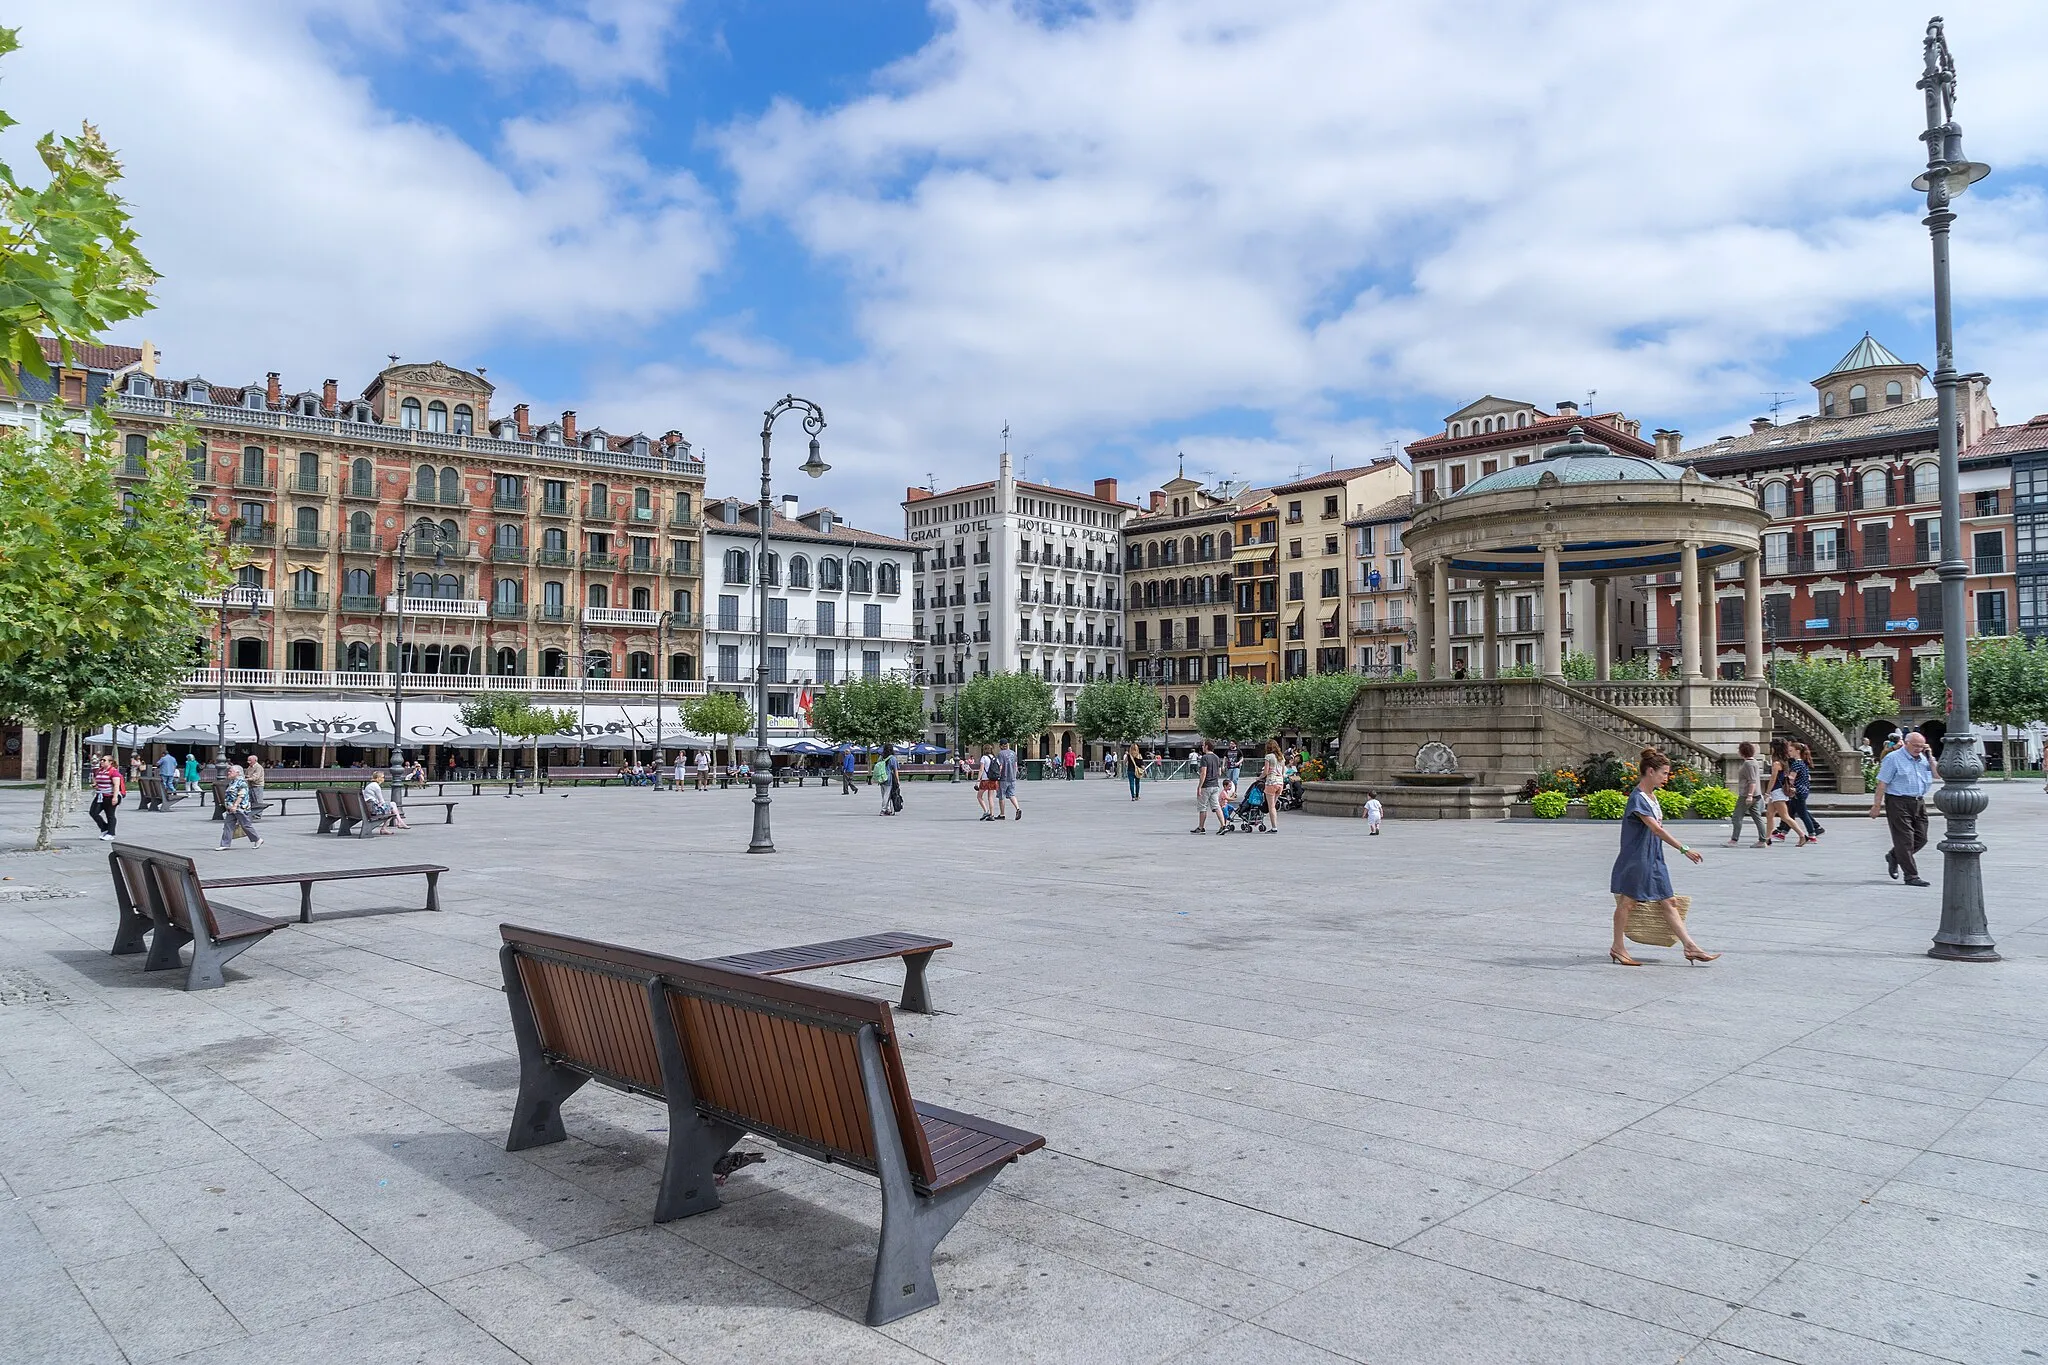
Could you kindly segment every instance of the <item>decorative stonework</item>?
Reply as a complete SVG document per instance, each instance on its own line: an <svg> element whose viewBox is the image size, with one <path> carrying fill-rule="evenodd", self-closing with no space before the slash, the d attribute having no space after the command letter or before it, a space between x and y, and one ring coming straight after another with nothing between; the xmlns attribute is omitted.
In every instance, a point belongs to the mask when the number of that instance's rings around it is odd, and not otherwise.
<svg viewBox="0 0 2048 1365"><path fill-rule="evenodd" d="M1429 741L1416 751L1413 771L1420 773L1454 773L1460 770L1456 752L1448 745L1440 741Z"/></svg>

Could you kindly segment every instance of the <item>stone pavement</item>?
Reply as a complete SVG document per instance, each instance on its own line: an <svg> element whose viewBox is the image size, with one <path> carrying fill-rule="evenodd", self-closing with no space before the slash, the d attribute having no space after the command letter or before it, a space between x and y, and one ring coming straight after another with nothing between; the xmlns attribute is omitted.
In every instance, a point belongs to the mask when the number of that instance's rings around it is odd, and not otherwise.
<svg viewBox="0 0 2048 1365"><path fill-rule="evenodd" d="M874 795L784 789L775 803L778 857L747 857L745 796L610 790L464 801L456 823L366 843L313 838L309 817L268 821L266 849L212 854L213 826L188 809L122 818L134 840L196 853L210 875L424 859L451 864L441 915L376 913L414 890L397 882L321 888L325 919L278 933L235 961L227 989L195 995L106 952L115 923L103 850L83 821L59 855L0 854L0 1135L0 1355L11 1361L363 1362L1416 1362L2024 1362L2048 1355L2048 946L2041 792L1994 783L1987 870L2002 965L1958 967L1925 958L1939 894L1886 881L1878 825L1837 815L1815 849L1729 850L1696 825L1708 864L1676 874L1718 964L1689 969L1668 949L1634 972L1605 963L1613 826L1393 823L1375 840L1356 822L1293 817L1278 835L1192 839L1187 785L1156 785L1136 807L1104 780L1024 786L1024 823L979 824L965 787L911 785L903 819L876 820ZM513 1156L501 1150L516 1073L494 950L504 918L694 956L901 927L955 938L931 971L937 1017L904 1016L908 1068L919 1097L1045 1132L1049 1147L1007 1171L941 1249L941 1306L876 1332L859 1324L880 1205L873 1182L780 1151L735 1176L717 1213L651 1225L664 1116L656 1106L589 1086L565 1107L570 1142ZM36 793L0 791L0 851L28 843ZM894 988L896 966L824 976L872 992ZM294 888L237 900L289 914Z"/></svg>

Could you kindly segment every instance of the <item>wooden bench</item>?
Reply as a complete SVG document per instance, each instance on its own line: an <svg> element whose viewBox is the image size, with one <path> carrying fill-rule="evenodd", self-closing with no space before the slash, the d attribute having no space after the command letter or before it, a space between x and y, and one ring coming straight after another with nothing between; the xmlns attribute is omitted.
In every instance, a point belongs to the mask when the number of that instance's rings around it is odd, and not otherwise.
<svg viewBox="0 0 2048 1365"><path fill-rule="evenodd" d="M317 882L380 878L397 876L424 875L426 879L426 902L422 909L426 912L439 912L438 876L450 870L444 865L415 864L410 865L257 875L207 879L201 882L202 889L230 888L298 884L301 891L299 923L312 923L311 887Z"/></svg>
<svg viewBox="0 0 2048 1365"><path fill-rule="evenodd" d="M487 788L504 788L506 797L520 796L530 787L544 794L546 789L546 779L530 780L495 778L479 778L469 780L473 796L482 796Z"/></svg>
<svg viewBox="0 0 2048 1365"><path fill-rule="evenodd" d="M212 800L211 820L218 821L223 820L225 811L225 793L227 784L225 780L215 779L210 784ZM252 788L250 807L251 816L258 816L271 803L267 800L255 801Z"/></svg>
<svg viewBox="0 0 2048 1365"><path fill-rule="evenodd" d="M930 1261L941 1240L1006 1164L1044 1145L1039 1135L913 1100L887 1002L869 997L738 972L562 935L502 924L501 967L521 1064L521 1080L506 1150L517 1151L566 1139L559 1107L589 1079L666 1103L669 1115L667 1155L654 1213L658 1222L717 1209L717 1164L745 1133L754 1132L800 1154L864 1171L880 1179L883 1217L865 1321L881 1326L940 1301Z"/></svg>
<svg viewBox="0 0 2048 1365"><path fill-rule="evenodd" d="M145 774L138 779L137 788L140 798L139 811L162 812L186 798L186 792L171 789L159 774Z"/></svg>
<svg viewBox="0 0 2048 1365"><path fill-rule="evenodd" d="M958 771L951 764L902 764L897 770L900 778L906 780L920 778L930 781L943 780L958 781Z"/></svg>
<svg viewBox="0 0 2048 1365"><path fill-rule="evenodd" d="M617 768L592 766L582 767L563 766L559 767L550 766L545 773L546 780L554 783L594 781L600 784L622 780Z"/></svg>
<svg viewBox="0 0 2048 1365"><path fill-rule="evenodd" d="M334 832L342 836L369 837L389 823L389 817L371 818L364 804L361 791L348 789L321 789L313 793L320 818L315 834ZM420 807L442 807L445 813L444 824L452 824L453 811L460 801L454 801L414 800L406 802L406 811Z"/></svg>
<svg viewBox="0 0 2048 1365"><path fill-rule="evenodd" d="M935 950L955 946L948 940L903 932L888 932L866 936L706 959L703 965L755 975L775 976L900 956L905 965L905 977L899 1008L915 1012L932 1013L926 982L926 968Z"/></svg>
<svg viewBox="0 0 2048 1365"><path fill-rule="evenodd" d="M114 949L116 955L139 951L140 935L130 919L146 905L150 921L145 972L182 967L181 950L190 943L193 952L184 987L188 991L223 987L225 964L290 921L256 914L209 900L192 861L182 855L117 843L109 856L123 918ZM146 883L147 901L135 899L138 880Z"/></svg>

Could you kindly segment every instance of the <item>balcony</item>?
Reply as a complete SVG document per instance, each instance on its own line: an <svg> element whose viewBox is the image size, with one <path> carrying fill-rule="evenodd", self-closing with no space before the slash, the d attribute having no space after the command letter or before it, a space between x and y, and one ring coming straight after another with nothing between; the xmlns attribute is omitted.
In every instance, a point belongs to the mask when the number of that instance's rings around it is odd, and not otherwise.
<svg viewBox="0 0 2048 1365"><path fill-rule="evenodd" d="M663 562L660 558L635 555L622 559L621 566L627 573L656 574L662 571Z"/></svg>
<svg viewBox="0 0 2048 1365"><path fill-rule="evenodd" d="M671 528L684 529L696 527L699 523L698 519L693 510L679 508L672 511L667 523Z"/></svg>
<svg viewBox="0 0 2048 1365"><path fill-rule="evenodd" d="M338 600L339 610L344 613L379 613L382 608L382 599L374 594L355 594L343 593Z"/></svg>
<svg viewBox="0 0 2048 1365"><path fill-rule="evenodd" d="M295 471L289 481L290 492L309 495L324 496L330 491L331 483L327 477L315 474L309 476Z"/></svg>
<svg viewBox="0 0 2048 1365"><path fill-rule="evenodd" d="M619 558L615 553L604 551L588 551L581 555L581 566L586 569L595 569L614 570L618 567Z"/></svg>
<svg viewBox="0 0 2048 1365"><path fill-rule="evenodd" d="M563 603L544 603L534 609L533 619L539 622L567 622L573 619L572 609Z"/></svg>
<svg viewBox="0 0 2048 1365"><path fill-rule="evenodd" d="M2002 637L2009 634L2007 617L2003 614L1992 615L1980 614L1975 621L1975 634L1979 637Z"/></svg>
<svg viewBox="0 0 2048 1365"><path fill-rule="evenodd" d="M276 487L276 477L274 472L269 470L253 470L245 467L237 466L232 481L234 488L257 490L274 491Z"/></svg>
<svg viewBox="0 0 2048 1365"><path fill-rule="evenodd" d="M270 546L275 544L275 526L269 523L254 523L230 527L230 539L234 544L249 545Z"/></svg>
<svg viewBox="0 0 2048 1365"><path fill-rule="evenodd" d="M466 492L457 490L452 499L442 497L438 490L430 490L414 487L408 491L404 498L405 505L432 508L466 508L470 506L470 500Z"/></svg>
<svg viewBox="0 0 2048 1365"><path fill-rule="evenodd" d="M273 604L273 593L271 589L238 586L226 589L223 593L193 598L194 603L200 607L217 609L224 606L231 608L270 608Z"/></svg>
<svg viewBox="0 0 2048 1365"><path fill-rule="evenodd" d="M623 499L586 499L583 504L583 513L586 520L616 520L623 510Z"/></svg>
<svg viewBox="0 0 2048 1365"><path fill-rule="evenodd" d="M544 498L539 505L539 515L546 517L568 518L573 515L573 505L567 500Z"/></svg>
<svg viewBox="0 0 2048 1365"><path fill-rule="evenodd" d="M524 512L527 506L527 494L523 491L509 491L502 489L494 489L490 505L494 510L510 512Z"/></svg>
<svg viewBox="0 0 2048 1365"><path fill-rule="evenodd" d="M528 553L526 547L519 545L493 544L489 547L488 556L492 563L527 563Z"/></svg>
<svg viewBox="0 0 2048 1365"><path fill-rule="evenodd" d="M970 562L974 565L989 565L992 561L992 557L990 553L986 552L977 552L971 558Z"/></svg>
<svg viewBox="0 0 2048 1365"><path fill-rule="evenodd" d="M629 512L621 513L631 522L643 524L652 524L658 520L658 510L651 505L643 506L635 504L631 506Z"/></svg>
<svg viewBox="0 0 2048 1365"><path fill-rule="evenodd" d="M391 595L384 599L385 614L398 614L402 605L404 614L408 616L462 618L483 618L486 613L486 603L479 599L449 599Z"/></svg>
<svg viewBox="0 0 2048 1365"><path fill-rule="evenodd" d="M686 557L671 557L666 560L666 570L671 576L695 578L700 575L694 559Z"/></svg>
<svg viewBox="0 0 2048 1365"><path fill-rule="evenodd" d="M545 567L574 567L574 555L565 549L542 548L534 551L533 563Z"/></svg>
<svg viewBox="0 0 2048 1365"><path fill-rule="evenodd" d="M2002 552L1996 555L1980 554L1975 556L1971 568L1971 573L1979 575L1993 575L2006 573L2005 558ZM2005 634L2002 628L1997 634Z"/></svg>
<svg viewBox="0 0 2048 1365"><path fill-rule="evenodd" d="M285 543L289 548L324 551L328 547L329 535L326 531L293 528L285 532Z"/></svg>
<svg viewBox="0 0 2048 1365"><path fill-rule="evenodd" d="M587 625L652 627L659 624L660 612L649 610L596 607L585 607L582 612L581 621Z"/></svg>
<svg viewBox="0 0 2048 1365"><path fill-rule="evenodd" d="M494 600L490 604L489 615L492 619L501 620L524 621L527 617L527 608L524 602L506 602Z"/></svg>
<svg viewBox="0 0 2048 1365"><path fill-rule="evenodd" d="M379 554L383 549L385 539L378 533L346 532L337 536L337 546L342 553L365 554Z"/></svg>
<svg viewBox="0 0 2048 1365"><path fill-rule="evenodd" d="M323 591L304 591L290 588L283 593L282 607L289 610L325 612L328 606L329 594Z"/></svg>
<svg viewBox="0 0 2048 1365"><path fill-rule="evenodd" d="M379 492L374 479L362 480L352 478L344 483L341 494L343 498L349 499L375 501L379 499Z"/></svg>
<svg viewBox="0 0 2048 1365"><path fill-rule="evenodd" d="M707 688L702 680L674 680L509 676L466 674L440 674L409 671L404 676L407 695L494 690L543 693L571 697L579 693L677 697L702 696ZM343 671L225 670L208 668L188 670L181 681L187 690L211 692L224 681L230 688L263 690L292 689L385 693L394 685L392 673Z"/></svg>

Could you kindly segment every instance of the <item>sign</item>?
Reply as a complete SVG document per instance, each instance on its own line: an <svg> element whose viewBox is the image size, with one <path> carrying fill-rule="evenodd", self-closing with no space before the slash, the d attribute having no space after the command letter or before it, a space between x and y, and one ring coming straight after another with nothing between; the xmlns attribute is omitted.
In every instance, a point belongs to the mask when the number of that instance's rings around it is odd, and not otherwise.
<svg viewBox="0 0 2048 1365"><path fill-rule="evenodd" d="M1919 619L1915 616L1894 620L1885 621L1885 631L1917 631L1920 627Z"/></svg>
<svg viewBox="0 0 2048 1365"><path fill-rule="evenodd" d="M1822 630L1830 627L1831 623L1830 618L1811 618L1803 621L1803 628L1811 630Z"/></svg>

